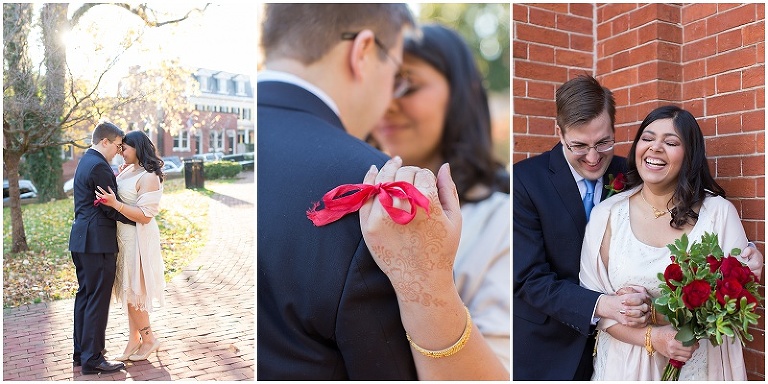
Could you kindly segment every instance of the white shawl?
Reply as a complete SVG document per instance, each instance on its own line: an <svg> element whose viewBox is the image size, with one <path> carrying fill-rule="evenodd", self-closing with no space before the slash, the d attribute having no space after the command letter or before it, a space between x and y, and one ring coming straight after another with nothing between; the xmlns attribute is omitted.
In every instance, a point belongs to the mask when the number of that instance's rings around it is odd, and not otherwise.
<svg viewBox="0 0 768 384"><path fill-rule="evenodd" d="M133 294L136 300L135 304L137 308L145 311L151 309L154 298L159 306L164 306L164 290L165 286L164 273L164 264L161 252L159 229L154 217L161 210L159 205L163 190L162 185L159 190L146 193L139 195L136 204L142 211L145 216L153 218L146 224L136 223L136 240L135 265L142 267L144 284L142 285L142 274L136 273L131 276L132 281L130 285L134 290ZM147 291L141 291L143 286Z"/></svg>

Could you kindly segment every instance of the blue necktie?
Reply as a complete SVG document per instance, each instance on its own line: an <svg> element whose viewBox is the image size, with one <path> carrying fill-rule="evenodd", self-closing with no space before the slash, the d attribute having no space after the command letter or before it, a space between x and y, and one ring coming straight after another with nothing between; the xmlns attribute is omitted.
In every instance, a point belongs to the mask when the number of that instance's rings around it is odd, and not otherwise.
<svg viewBox="0 0 768 384"><path fill-rule="evenodd" d="M587 220L589 220L591 210L594 206L594 202L593 200L595 184L596 180L590 180L584 179L586 186L587 190L583 200Z"/></svg>

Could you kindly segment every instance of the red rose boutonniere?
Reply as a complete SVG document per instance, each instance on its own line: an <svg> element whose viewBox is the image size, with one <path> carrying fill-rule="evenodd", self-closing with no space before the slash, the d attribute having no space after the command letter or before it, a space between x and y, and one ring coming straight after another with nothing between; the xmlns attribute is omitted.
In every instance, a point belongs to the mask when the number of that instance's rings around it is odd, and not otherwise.
<svg viewBox="0 0 768 384"><path fill-rule="evenodd" d="M619 173L615 176L609 173L609 179L608 184L605 185L604 188L609 190L608 194L607 194L606 198L611 196L615 193L620 192L624 190L626 181L625 177L623 173Z"/></svg>

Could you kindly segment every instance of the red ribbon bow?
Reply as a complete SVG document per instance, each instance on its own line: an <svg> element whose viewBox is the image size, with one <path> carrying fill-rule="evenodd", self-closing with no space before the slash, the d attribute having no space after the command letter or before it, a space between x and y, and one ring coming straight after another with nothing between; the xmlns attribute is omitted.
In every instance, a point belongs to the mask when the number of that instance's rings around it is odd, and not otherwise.
<svg viewBox="0 0 768 384"><path fill-rule="evenodd" d="M104 203L108 200L105 198L99 198L95 200L94 200L93 204L94 206L98 206L100 203Z"/></svg>
<svg viewBox="0 0 768 384"><path fill-rule="evenodd" d="M307 216L315 226L322 226L334 222L347 214L359 210L368 199L378 194L379 201L390 216L397 223L403 225L409 223L416 215L417 207L421 207L429 214L429 200L412 184L402 181L386 182L375 185L363 184L346 184L338 186L325 194L322 199L325 208L317 211L320 202L315 203L312 208L307 211ZM410 212L393 206L393 198L407 199L410 204Z"/></svg>

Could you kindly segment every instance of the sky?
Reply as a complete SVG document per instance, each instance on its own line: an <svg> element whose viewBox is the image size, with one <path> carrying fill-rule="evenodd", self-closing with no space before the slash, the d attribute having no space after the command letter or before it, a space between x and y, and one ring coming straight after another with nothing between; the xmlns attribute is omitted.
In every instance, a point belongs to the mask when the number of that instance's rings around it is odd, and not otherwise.
<svg viewBox="0 0 768 384"><path fill-rule="evenodd" d="M169 58L179 58L182 64L194 68L204 68L254 76L256 71L257 31L257 2L219 1L210 5L203 13L193 12L188 19L178 24L154 28L145 27L138 17L127 11L111 5L100 5L89 10L72 31L63 37L67 45L67 60L73 75L93 78L114 60L114 66L102 81L104 92L109 93L116 89L116 84L120 77L126 75L129 67L135 65L147 67ZM168 14L158 18L164 20L181 16L196 7L202 8L206 2L196 1L157 1L148 3L149 7ZM141 34L141 43L123 52L119 44L129 36L136 36ZM83 3L69 3L70 16ZM42 56L42 48L31 52L32 60Z"/></svg>

